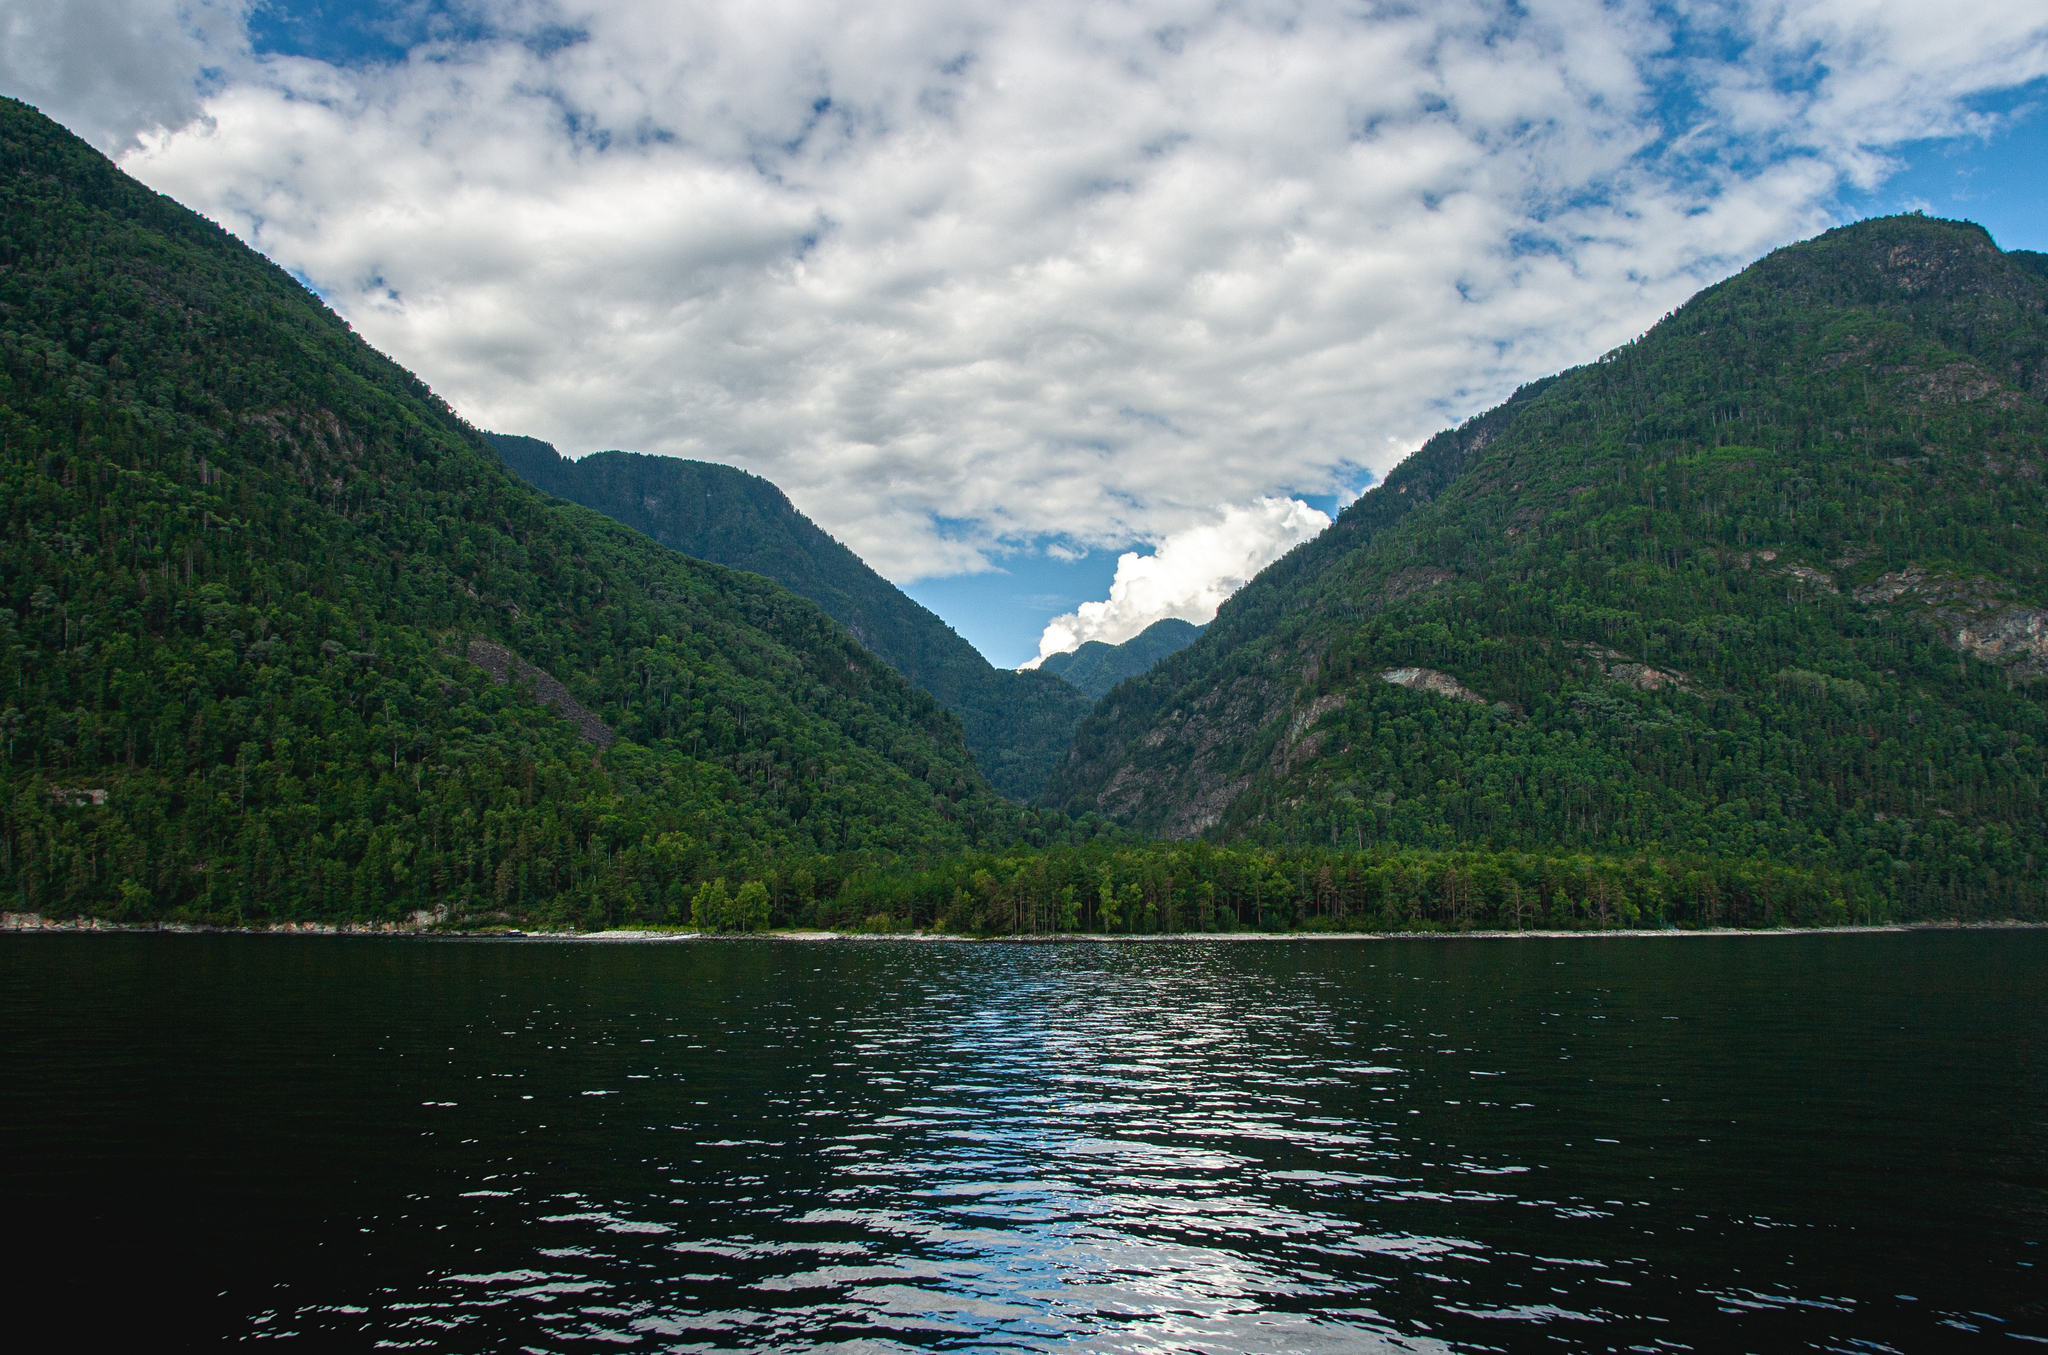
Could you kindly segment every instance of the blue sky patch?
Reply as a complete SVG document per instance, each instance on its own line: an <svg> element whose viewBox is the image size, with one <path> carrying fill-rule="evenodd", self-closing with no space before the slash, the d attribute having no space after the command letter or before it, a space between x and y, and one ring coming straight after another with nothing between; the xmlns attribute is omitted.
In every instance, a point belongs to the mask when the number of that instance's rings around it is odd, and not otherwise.
<svg viewBox="0 0 2048 1355"><path fill-rule="evenodd" d="M1056 615L1071 612L1083 602L1107 598L1121 550L1092 550L1077 560L1063 561L1042 553L1050 538L1036 543L1031 553L1020 552L1001 560L1001 571L926 580L904 586L903 592L944 619L995 666L1013 668L1036 656L1044 625Z"/></svg>

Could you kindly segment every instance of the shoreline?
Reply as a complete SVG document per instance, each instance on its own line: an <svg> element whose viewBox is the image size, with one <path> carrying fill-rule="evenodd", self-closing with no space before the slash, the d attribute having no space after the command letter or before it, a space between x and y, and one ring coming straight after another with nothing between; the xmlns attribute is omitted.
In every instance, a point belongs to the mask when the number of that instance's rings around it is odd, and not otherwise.
<svg viewBox="0 0 2048 1355"><path fill-rule="evenodd" d="M1081 933L975 936L929 931L878 933L786 928L742 935L621 928L601 931L530 931L517 929L459 932L394 923L288 923L267 927L230 927L188 923L118 924L91 918L50 919L38 914L0 913L0 934L345 936L446 941L563 942L610 944L662 944L746 940L810 943L845 941L880 943L960 943L1021 945L1341 942L1737 937L1774 937L1955 931L2048 929L2048 923L2012 919L1965 922L1944 921L1816 927L1730 928L1616 928L1600 930L1507 930L1358 932L1188 932L1116 935Z"/></svg>

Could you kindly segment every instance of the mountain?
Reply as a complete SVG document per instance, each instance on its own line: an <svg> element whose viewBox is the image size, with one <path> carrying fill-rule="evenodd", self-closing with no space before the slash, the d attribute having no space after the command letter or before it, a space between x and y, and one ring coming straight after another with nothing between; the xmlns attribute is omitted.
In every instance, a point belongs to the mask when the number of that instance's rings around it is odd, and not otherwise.
<svg viewBox="0 0 2048 1355"><path fill-rule="evenodd" d="M1003 794L1022 803L1038 794L1092 703L1069 686L1043 674L996 669L941 619L906 596L804 515L770 482L728 466L612 450L569 461L546 442L516 435L486 434L508 464L534 486L607 515L683 553L762 575L813 601L853 633L862 644L961 718L967 744L984 776Z"/></svg>
<svg viewBox="0 0 2048 1355"><path fill-rule="evenodd" d="M2048 282L2037 258L2003 254L1980 227L1913 216L1867 221L1782 250L1693 298L1633 344L1521 391L1501 407L1434 438L1332 524L1239 591L1198 641L1117 690L1084 725L1046 798L1170 837L1618 852L1679 851L1807 863L1860 872L1916 913L2039 905L2048 834L2048 578Z"/></svg>
<svg viewBox="0 0 2048 1355"><path fill-rule="evenodd" d="M1189 646L1205 628L1173 617L1153 624L1137 636L1116 646L1093 640L1070 652L1048 656L1040 665L1039 671L1054 673L1097 700L1124 679L1144 673L1167 656Z"/></svg>
<svg viewBox="0 0 2048 1355"><path fill-rule="evenodd" d="M136 184L86 145L21 103L0 104L0 715L0 899L7 908L119 918L403 918L415 911L491 911L578 920L672 917L696 881L727 873L807 895L814 877L793 863L945 851L1016 832L1018 819L975 771L955 720L812 604L765 578L682 556L601 515L535 492L419 380L369 347L301 285L211 223Z"/></svg>

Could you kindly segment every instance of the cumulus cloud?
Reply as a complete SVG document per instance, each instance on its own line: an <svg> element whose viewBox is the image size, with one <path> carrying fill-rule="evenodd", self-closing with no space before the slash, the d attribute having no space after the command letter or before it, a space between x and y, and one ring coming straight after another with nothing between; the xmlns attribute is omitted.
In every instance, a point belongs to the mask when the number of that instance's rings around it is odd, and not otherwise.
<svg viewBox="0 0 2048 1355"><path fill-rule="evenodd" d="M365 336L415 369L479 425L549 438L571 454L615 446L732 462L776 480L809 513L897 581L976 570L1010 550L1163 542L1214 521L1213 504L1350 490L1433 433L1529 378L1605 351L1707 281L1830 222L1838 192L1884 175L1888 146L1981 127L1968 98L2048 73L2048 19L2035 7L1868 0L1731 0L1676 8L1645 0L1449 0L1423 7L1203 2L736 0L485 3L398 62L349 64L259 55L193 17L241 12L218 3L61 0L67 28L16 5L0 70L9 90L72 88L95 56L126 62L162 33L158 67L105 79L137 93L99 107L82 93L56 112L115 151L132 174L210 215L316 285Z"/></svg>
<svg viewBox="0 0 2048 1355"><path fill-rule="evenodd" d="M244 27L253 0L36 0L32 3L0 3L0 92L28 102L113 154L127 149L146 131L187 126L202 114L202 95L217 84L221 69L244 62L249 51Z"/></svg>
<svg viewBox="0 0 2048 1355"><path fill-rule="evenodd" d="M1032 669L1052 654L1069 652L1092 640L1115 645L1136 636L1157 621L1173 618L1206 625L1226 599L1264 567L1329 526L1329 517L1301 501L1268 496L1247 507L1222 508L1217 519L1167 536L1152 555L1121 554L1107 601L1083 603L1075 612L1054 618L1044 629L1037 657L1022 666Z"/></svg>

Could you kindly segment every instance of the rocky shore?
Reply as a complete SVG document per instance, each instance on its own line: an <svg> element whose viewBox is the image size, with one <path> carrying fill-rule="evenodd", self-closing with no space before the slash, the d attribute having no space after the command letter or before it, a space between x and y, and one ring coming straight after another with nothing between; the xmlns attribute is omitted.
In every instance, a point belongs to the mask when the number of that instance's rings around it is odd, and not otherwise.
<svg viewBox="0 0 2048 1355"><path fill-rule="evenodd" d="M1813 928L1713 929L1479 930L1456 932L1252 932L1119 935L1072 933L978 937L931 931L883 933L787 929L740 935L720 935L680 930L527 931L515 928L454 932L428 921L364 923L281 922L264 926L236 927L182 923L122 924L82 916L59 920L34 913L0 911L0 932L55 932L283 935L348 935L472 940L573 941L620 944L752 939L787 941L951 942L980 941L1018 944L1148 944L1170 942L1307 942L1328 941L1574 939L1826 935L2048 928L2048 923L2007 920L1971 922L1929 922Z"/></svg>

